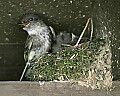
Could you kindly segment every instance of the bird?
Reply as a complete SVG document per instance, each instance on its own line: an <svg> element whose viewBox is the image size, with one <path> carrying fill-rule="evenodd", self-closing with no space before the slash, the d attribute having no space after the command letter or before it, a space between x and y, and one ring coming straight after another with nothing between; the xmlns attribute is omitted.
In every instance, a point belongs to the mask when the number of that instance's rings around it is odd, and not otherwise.
<svg viewBox="0 0 120 96"><path fill-rule="evenodd" d="M20 24L18 25L22 26L22 29L26 31L28 34L28 36L26 40L25 46L24 57L26 64L24 69L20 78L20 80L21 82L23 78L28 66L29 65L39 62L39 58L44 54L49 52L52 48L51 45L52 47L52 41L53 39L51 38L55 38L55 34L54 30L51 26L47 26L41 18L36 14L30 13L31 14L26 14L22 19Z"/></svg>
<svg viewBox="0 0 120 96"><path fill-rule="evenodd" d="M72 33L68 33L67 31L60 31L59 33L55 34L54 40L54 44L52 46L52 52L55 53L63 50L65 46L69 47L75 45L76 41L77 43L78 36L71 32ZM55 32L54 30L53 32Z"/></svg>
<svg viewBox="0 0 120 96"><path fill-rule="evenodd" d="M21 82L24 76L28 66L32 64L38 63L39 62L39 58L44 54L49 52L53 52L54 53L59 51L62 50L62 44L70 44L74 42L75 42L76 36L72 33L73 34L69 33L61 32L59 34L55 34L55 31L53 27L49 26L47 26L44 22L39 16L39 15L33 13L29 13L27 14L22 18L21 23L17 24L23 27L21 28L26 31L28 34L28 36L26 40L24 53L24 57L26 64L22 73L21 78L20 76L20 80Z"/></svg>

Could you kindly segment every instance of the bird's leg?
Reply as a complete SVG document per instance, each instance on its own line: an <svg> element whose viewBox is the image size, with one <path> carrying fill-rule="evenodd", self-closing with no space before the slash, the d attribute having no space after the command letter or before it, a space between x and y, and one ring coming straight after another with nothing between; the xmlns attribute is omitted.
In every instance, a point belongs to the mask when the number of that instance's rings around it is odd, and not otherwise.
<svg viewBox="0 0 120 96"><path fill-rule="evenodd" d="M24 75L29 64L30 63L26 63L25 67L22 74L20 78L20 81L22 81Z"/></svg>

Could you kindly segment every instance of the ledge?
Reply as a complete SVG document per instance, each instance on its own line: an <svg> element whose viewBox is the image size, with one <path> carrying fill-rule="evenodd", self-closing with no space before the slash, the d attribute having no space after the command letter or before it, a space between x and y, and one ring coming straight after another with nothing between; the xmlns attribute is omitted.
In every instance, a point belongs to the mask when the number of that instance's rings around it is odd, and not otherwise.
<svg viewBox="0 0 120 96"><path fill-rule="evenodd" d="M6 82L0 82L0 94L1 94L0 96L120 96L120 82L117 81L113 82L113 86L115 86L115 87L112 91L108 92L104 90L93 90L90 88L82 87L76 84L71 84L68 82L46 82L45 84L41 85L40 86L38 82L30 82L22 81L24 82L14 81L6 81L8 82L4 81Z"/></svg>

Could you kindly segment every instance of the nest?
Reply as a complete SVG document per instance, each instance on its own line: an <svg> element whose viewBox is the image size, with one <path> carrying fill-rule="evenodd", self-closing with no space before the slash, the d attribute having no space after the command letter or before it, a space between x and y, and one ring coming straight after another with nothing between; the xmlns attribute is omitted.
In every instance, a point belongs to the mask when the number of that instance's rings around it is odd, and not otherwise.
<svg viewBox="0 0 120 96"><path fill-rule="evenodd" d="M28 79L32 81L55 81L53 80L62 81L77 81L79 85L90 87L93 89L108 88L110 88L112 85L111 65L111 52L109 46L101 41L98 42L96 39L95 41L91 42L84 43L78 47L64 47L64 49L62 51L58 52L55 54L45 54L40 58L39 62L30 66L29 65L29 70L27 76Z"/></svg>
<svg viewBox="0 0 120 96"><path fill-rule="evenodd" d="M85 42L81 44L79 44L80 41L85 31L86 30L84 29L80 36L79 40L78 41L75 46L71 46L67 47L65 46L64 45L63 50L53 54L45 54L42 56L40 58L38 63L31 65L28 67L28 71L26 75L27 78L32 81L56 81L54 80L61 81L65 81L76 82L80 85L83 86L90 87L93 89L101 89L105 88L106 89L110 89L112 85L111 63L111 52L110 47L106 40L102 39L92 39L93 30L91 30L90 40L89 42ZM85 29L89 21L91 20L91 26L92 24L92 19L89 19L88 18L88 22L86 24ZM90 28L93 29L93 26Z"/></svg>

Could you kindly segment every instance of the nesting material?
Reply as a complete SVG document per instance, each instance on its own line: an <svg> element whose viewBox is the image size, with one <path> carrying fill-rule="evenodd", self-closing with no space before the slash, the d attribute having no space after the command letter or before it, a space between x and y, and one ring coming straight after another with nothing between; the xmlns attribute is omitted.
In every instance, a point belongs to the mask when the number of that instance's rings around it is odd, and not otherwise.
<svg viewBox="0 0 120 96"><path fill-rule="evenodd" d="M99 54L95 56L95 58L96 60L92 62L92 63L89 69L88 73L87 73L85 78L81 78L79 82L78 80L78 84L83 86L90 87L93 89L102 89L104 88L108 90L109 89L112 87L112 81L113 77L111 73L111 51L109 46L108 45L108 44L103 45L105 46L100 46L99 51L98 49Z"/></svg>
<svg viewBox="0 0 120 96"><path fill-rule="evenodd" d="M40 58L39 63L34 64L30 66L26 76L27 76L27 78L33 81L52 81L56 80L59 81L63 81L78 82L79 85L83 86L90 87L93 89L110 88L112 85L111 65L111 51L109 46L104 41L104 40L95 40L92 42L87 42L82 44L78 47L64 47L64 49L62 51L58 52L55 54L46 54Z"/></svg>

